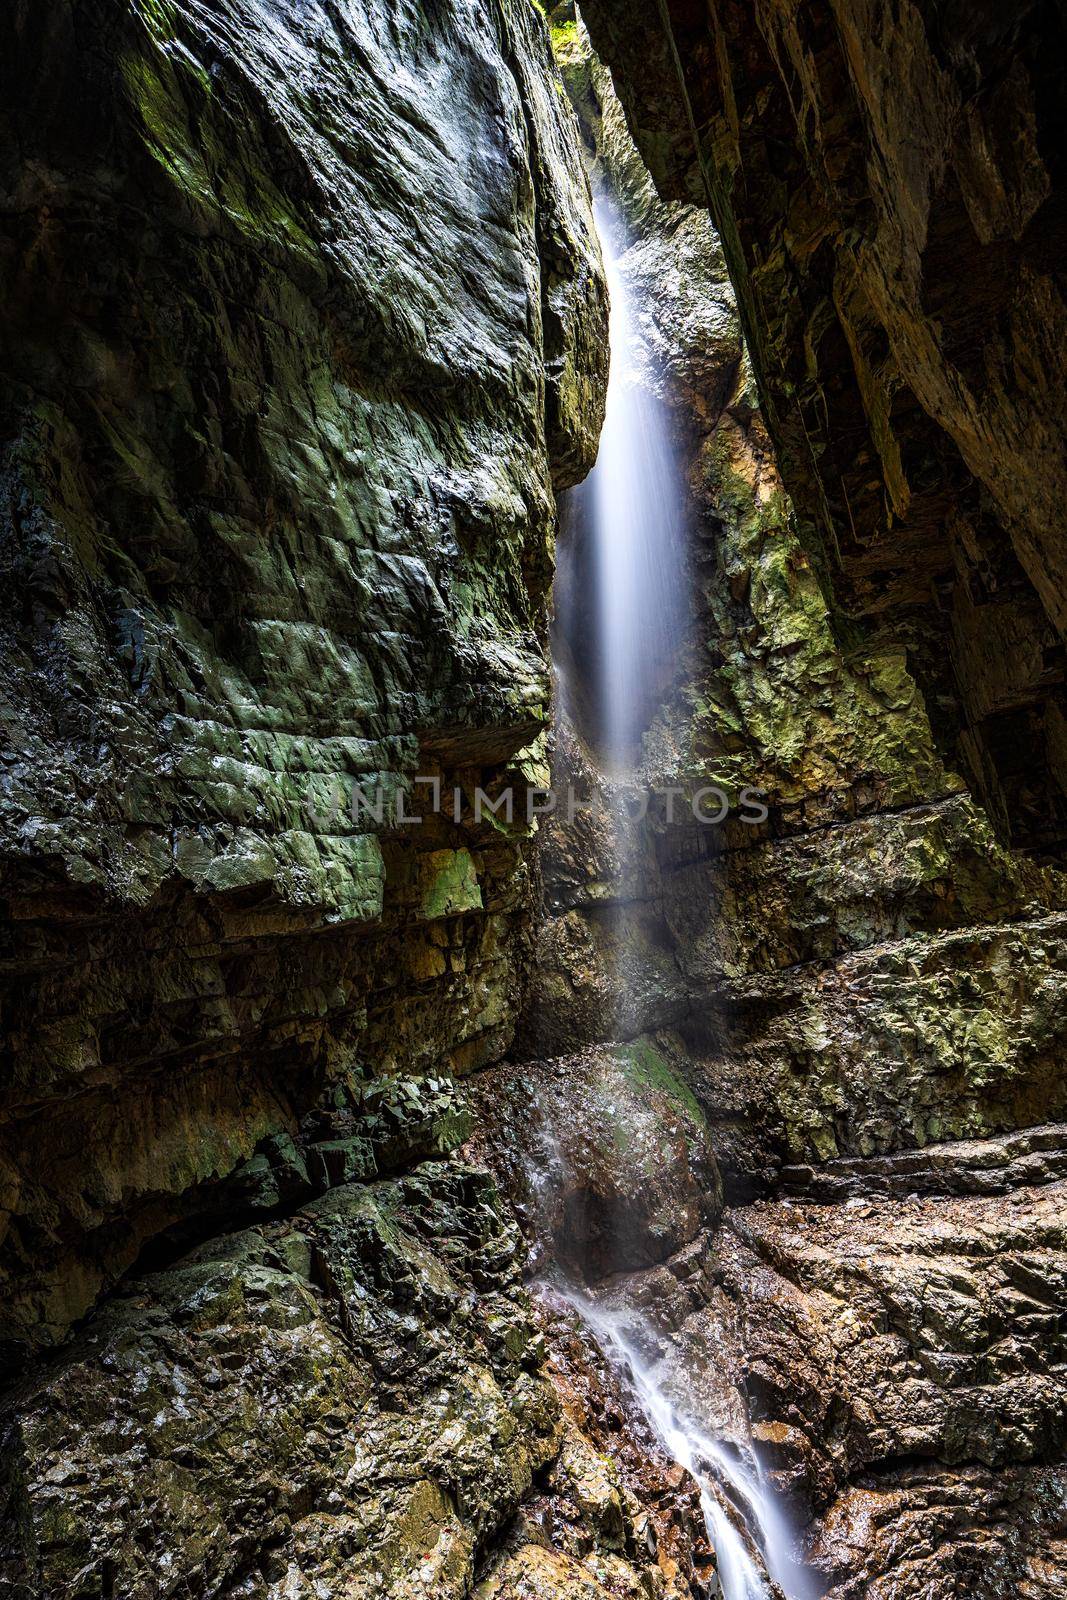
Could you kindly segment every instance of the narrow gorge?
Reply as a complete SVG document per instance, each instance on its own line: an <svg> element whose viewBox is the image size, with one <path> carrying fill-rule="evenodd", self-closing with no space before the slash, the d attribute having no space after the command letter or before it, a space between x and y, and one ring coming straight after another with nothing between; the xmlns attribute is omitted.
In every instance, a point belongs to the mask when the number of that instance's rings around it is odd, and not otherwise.
<svg viewBox="0 0 1067 1600"><path fill-rule="evenodd" d="M0 23L0 544L4 572L0 674L0 1060L0 1593L23 1600L1034 1600L1067 1595L1067 564L1065 20L1056 0L584 0L127 0L9 0Z"/></svg>

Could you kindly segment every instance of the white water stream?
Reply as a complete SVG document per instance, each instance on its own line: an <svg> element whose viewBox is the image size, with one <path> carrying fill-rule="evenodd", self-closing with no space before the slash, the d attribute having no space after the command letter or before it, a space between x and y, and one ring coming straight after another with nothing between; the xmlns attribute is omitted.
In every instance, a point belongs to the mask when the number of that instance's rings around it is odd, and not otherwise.
<svg viewBox="0 0 1067 1600"><path fill-rule="evenodd" d="M701 1506L710 1542L715 1550L724 1600L770 1600L767 1573L787 1600L814 1600L820 1591L813 1575L797 1561L794 1531L779 1499L768 1483L749 1444L727 1443L710 1435L678 1398L679 1389L685 1387L685 1377L663 1352L663 1340L639 1310L608 1308L572 1285L556 1281L543 1285L548 1297L572 1309L590 1332L666 1454L689 1471L701 1490Z"/></svg>
<svg viewBox="0 0 1067 1600"><path fill-rule="evenodd" d="M616 777L631 772L640 757L640 739L675 668L688 610L684 553L684 485L669 444L664 409L638 370L640 308L633 301L613 247L611 222L598 204L597 217L610 293L610 372L605 422L595 468L579 491L585 535L591 542L589 570L595 589L595 700L598 710L597 744L606 770ZM818 1592L812 1575L795 1561L793 1534L783 1508L765 1479L749 1443L730 1444L709 1434L678 1397L687 1391L685 1375L662 1354L662 1342L640 1311L609 1309L572 1285L544 1285L580 1316L666 1453L688 1470L700 1486L703 1515L716 1556L723 1600L773 1600L767 1573L787 1600L809 1600ZM560 1150L548 1129L552 1159L534 1185L541 1190L559 1176Z"/></svg>
<svg viewBox="0 0 1067 1600"><path fill-rule="evenodd" d="M676 661L687 611L683 535L683 489L668 436L665 411L638 370L639 318L614 250L611 224L602 203L595 208L610 296L610 369L605 419L596 464L582 488L593 544L600 715L600 746L609 770L621 774L633 766L663 678Z"/></svg>

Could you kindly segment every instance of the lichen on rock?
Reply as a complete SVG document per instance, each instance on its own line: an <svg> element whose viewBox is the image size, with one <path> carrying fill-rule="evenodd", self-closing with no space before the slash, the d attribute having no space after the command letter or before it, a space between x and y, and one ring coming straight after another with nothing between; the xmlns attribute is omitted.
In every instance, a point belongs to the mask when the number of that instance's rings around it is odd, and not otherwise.
<svg viewBox="0 0 1067 1600"><path fill-rule="evenodd" d="M394 822L427 810L423 775L451 788L495 783L544 729L550 700L545 628L556 488L575 480L593 460L603 407L606 298L586 185L542 20L530 4L342 7L238 0L216 7L81 0L50 17L19 3L0 22L0 182L11 224L2 258L5 758L0 803L0 873L12 931L6 955L4 1124L5 1342L51 1343L183 1208L183 1193L227 1173L269 1133L290 1132L327 1085L359 1061L385 1074L472 1068L506 1047L525 962L526 840L442 811L419 825Z"/></svg>

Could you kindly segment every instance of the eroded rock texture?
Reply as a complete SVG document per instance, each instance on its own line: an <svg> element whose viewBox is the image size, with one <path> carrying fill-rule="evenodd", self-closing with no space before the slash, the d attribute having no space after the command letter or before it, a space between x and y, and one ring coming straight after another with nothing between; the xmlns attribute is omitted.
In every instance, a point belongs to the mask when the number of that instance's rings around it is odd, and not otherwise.
<svg viewBox="0 0 1067 1600"><path fill-rule="evenodd" d="M542 1368L542 1340L522 1291L520 1238L484 1171L430 1162L399 1181L336 1188L292 1218L212 1241L166 1272L142 1278L115 1297L49 1368L23 1386L9 1406L4 1446L5 1525L0 1574L11 1596L157 1596L162 1592L278 1600L332 1595L459 1600L470 1595L487 1547L527 1505L474 1592L485 1598L526 1593L518 1574L530 1569L558 1600L648 1594L655 1544L638 1536L640 1506L562 1407ZM569 1525L568 1549L550 1550L529 1491L550 1462L552 1504ZM670 1595L690 1600L683 1580Z"/></svg>
<svg viewBox="0 0 1067 1600"><path fill-rule="evenodd" d="M603 820L614 799L576 714L564 718L557 744L557 771L599 795L602 812L548 818L541 855L547 910L523 1035L530 1053L560 1054L594 1040L657 1034L656 1046L694 1086L713 1122L728 1183L766 1181L779 1162L870 1155L1043 1122L1067 1109L1062 1061L1067 1035L1062 876L999 842L984 810L943 758L905 645L885 638L844 650L799 534L759 409L719 244L700 213L656 197L628 134L608 77L575 23L556 27L569 85L595 156L594 179L615 203L631 243L619 262L642 307L634 366L668 407L689 492L693 606L690 637L646 736L636 789L685 791L671 803L654 791L644 818ZM731 799L730 818L715 828L696 822L685 796L716 783ZM747 785L762 791L770 815L760 827L743 824L737 798ZM697 283L701 316L689 307Z"/></svg>
<svg viewBox="0 0 1067 1600"><path fill-rule="evenodd" d="M6 1340L52 1342L135 1257L143 1240L182 1213L184 1191L228 1170L352 1075L466 1070L502 1053L517 1002L529 885L519 832L469 822L469 794L531 749L546 719L545 599L551 564L554 490L581 475L596 452L605 362L603 279L569 112L553 78L544 23L528 5L335 5L19 0L0 21L1 300L4 745L2 808L5 1054L0 1166ZM418 827L390 826L398 791L415 813L431 805L418 774L444 778L445 814ZM385 793L384 816L348 813L352 783ZM465 788L464 821L452 822L451 786Z"/></svg>
<svg viewBox="0 0 1067 1600"><path fill-rule="evenodd" d="M664 1260L689 1243L721 1214L721 1186L705 1116L684 1079L674 1074L658 1051L646 1040L632 1044L590 1049L578 1055L487 1070L473 1081L466 1097L475 1133L473 1143L497 1168L533 1243L532 1266L539 1271L558 1258L572 1274L595 1278Z"/></svg>
<svg viewBox="0 0 1067 1600"><path fill-rule="evenodd" d="M541 852L547 911L522 1039L530 1055L564 1054L619 1036L694 1093L732 1205L715 1236L686 1228L685 1187L672 1188L673 1254L632 1253L625 1278L590 1272L609 1308L638 1307L676 1350L676 1390L715 1431L752 1440L807 1525L808 1556L835 1595L938 1599L965 1591L1006 1597L1062 1591L1062 1494L1063 1129L1040 1126L1065 1114L1064 880L1055 868L1007 845L996 803L944 729L956 711L923 652L947 617L930 604L930 566L897 548L906 575L891 583L886 527L877 536L886 571L862 593L848 522L834 517L844 553L828 606L804 477L782 453L788 497L770 444L785 428L760 339L798 338L791 298L757 335L750 360L771 403L766 427L718 246L647 128L673 105L646 36L658 13L590 8L612 58L634 130L668 200L649 189L608 80L576 24L557 12L557 39L596 168L631 234L619 267L645 294L637 364L669 405L691 493L694 602L690 640L646 737L636 788L721 784L733 801L732 820L713 830L654 796L643 820L549 819ZM591 1202L625 1217L631 1188L615 1162L610 1072L567 1126ZM612 802L577 705L559 732L556 767ZM759 828L739 823L736 799L746 783L764 791L770 815ZM1003 595L981 625L990 672L1010 607ZM693 282L718 305L717 338L686 309ZM749 52L780 13L744 8ZM835 291L828 245L805 305ZM767 223L779 271L792 271L789 241ZM789 196L781 185L746 195L771 209ZM933 541L896 512L896 537ZM821 376L824 347L813 340L809 360ZM566 1214L553 1223L565 1259ZM733 275L738 240L723 238ZM669 1172L670 1119L660 1134Z"/></svg>
<svg viewBox="0 0 1067 1600"><path fill-rule="evenodd" d="M1055 853L1063 839L1064 773L1062 764L1064 553L1058 525L1067 479L1062 422L1065 396L1063 15L1055 3L946 5L880 0L715 0L705 8L673 0L653 6L590 0L582 11L625 104L631 130L663 194L710 208L726 254L769 425L805 539L843 616L866 634L906 643L943 743L979 787L1004 837Z"/></svg>
<svg viewBox="0 0 1067 1600"><path fill-rule="evenodd" d="M728 1323L719 1294L733 1303L735 1334L744 1342L743 1379L755 1420L754 1434L784 1483L805 1493L818 1511L811 1551L834 1597L946 1595L962 1592L1029 1596L1062 1594L1067 1586L1064 1540L1064 1384L1065 1196L1062 1181L1016 1188L1008 1183L998 1197L857 1198L843 1206L773 1203L735 1214L722 1237L722 1287L711 1303ZM1041 1162L1036 1161L1030 1175L1042 1183ZM966 1173L966 1150L956 1156Z"/></svg>
<svg viewBox="0 0 1067 1600"><path fill-rule="evenodd" d="M1051 535L1063 488L1055 10L851 3L587 6L623 103L565 7L553 30L597 186L627 238L621 268L643 301L634 364L667 412L689 498L690 623L645 739L639 787L724 788L733 818L712 829L659 799L628 825L552 816L534 857L522 820L473 819L473 791L545 779L547 597L557 492L576 484L594 456L604 382L604 295L573 117L551 68L544 18L524 0L339 5L288 0L15 0L0 24L4 719L0 868L5 909L0 1185L6 1350L40 1349L3 1395L0 1574L19 1600L158 1596L706 1600L717 1588L694 1481L667 1460L574 1320L524 1296L516 1212L541 1251L647 1319L704 1430L751 1439L803 1524L806 1553L838 1600L1011 1600L1065 1592L1063 1343L1067 944L1061 844L1061 554ZM614 800L586 713L579 582L553 772ZM763 824L738 820L745 785L766 796ZM353 780L371 801L346 816Z"/></svg>
<svg viewBox="0 0 1067 1600"><path fill-rule="evenodd" d="M795 1533L812 1592L847 1600L944 1600L968 1592L1008 1600L1065 1593L1064 1466L1067 1260L1067 1127L1050 1125L986 1140L945 1143L898 1155L789 1169L777 1196L730 1208L707 1229L667 1158L659 1171L658 1208L673 1224L658 1258L641 1238L621 1273L593 1256L579 1263L601 1315L630 1329L630 1341L656 1373L660 1393L701 1434L757 1459ZM618 1125L630 1126L619 1092L619 1075L604 1064L601 1090L574 1101L564 1137L550 1150L537 1106L522 1124L510 1108L497 1157L523 1218L532 1218L572 1279L566 1212L545 1207L545 1193L571 1203L578 1185L605 1211L632 1217L635 1174L618 1159ZM663 1488L649 1469L659 1457L627 1375L565 1307L546 1323L555 1372L595 1438L607 1423L610 1454L642 1482L646 1506L662 1508ZM666 1097L661 1075L640 1090L644 1123L660 1120L659 1144L668 1158L684 1116L682 1096ZM533 1100L520 1075L509 1088L513 1104ZM689 1528L684 1546L699 1570L700 1542ZM698 1112L687 1123L707 1137ZM539 1068L550 1082L564 1070Z"/></svg>

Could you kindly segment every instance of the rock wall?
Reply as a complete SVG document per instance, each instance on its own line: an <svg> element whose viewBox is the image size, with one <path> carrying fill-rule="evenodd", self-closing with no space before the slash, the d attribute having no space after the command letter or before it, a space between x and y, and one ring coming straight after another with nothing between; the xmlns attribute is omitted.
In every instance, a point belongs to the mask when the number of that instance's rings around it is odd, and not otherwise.
<svg viewBox="0 0 1067 1600"><path fill-rule="evenodd" d="M1063 696L1064 559L1057 509L1064 495L1064 187L1063 16L1056 4L944 5L918 0L714 0L706 9L673 0L653 6L590 0L582 12L620 93L634 137L662 193L709 208L723 243L778 460L844 639L884 637L907 647L943 749L978 788L1003 838L1055 855L1063 841L1064 777L1059 751Z"/></svg>
<svg viewBox="0 0 1067 1600"><path fill-rule="evenodd" d="M1 1340L21 1365L0 1405L0 1578L20 1600L105 1600L173 1592L268 1600L341 1592L486 1600L705 1600L717 1586L693 1480L666 1460L572 1320L523 1293L516 1213L536 1241L656 1322L708 1425L751 1430L833 1596L1044 1595L1062 1586L1064 1184L1067 913L1060 874L1058 587L1048 510L1058 487L1054 13L846 4L587 6L623 102L565 9L554 31L594 175L630 235L622 267L645 299L637 360L671 422L691 502L689 630L644 747L647 786L763 791L767 821L708 828L655 803L621 835L585 815L529 828L473 812L473 794L547 776L548 608L556 500L592 463L604 400L605 296L574 125L535 6L394 0L356 8L291 0L14 0L0 26L0 274L4 724L0 872L5 911L0 1102ZM613 801L583 722L580 596L552 767ZM978 266L954 301L969 226Z"/></svg>
<svg viewBox="0 0 1067 1600"><path fill-rule="evenodd" d="M1067 1022L1063 876L999 838L984 789L946 759L941 703L896 600L858 632L827 602L805 530L779 475L718 243L702 211L652 192L609 79L578 23L560 8L554 37L602 187L612 195L630 235L620 266L644 305L636 364L674 410L679 458L690 482L693 610L690 640L646 739L638 787L762 789L770 812L764 825L705 827L654 797L644 820L609 827L589 814L548 820L540 853L547 908L520 1045L532 1059L490 1075L503 1131L497 1165L524 1218L573 1269L573 1215L592 1219L585 1270L608 1309L639 1308L660 1327L684 1392L704 1420L736 1436L748 1427L766 1468L806 1527L807 1556L834 1597L1052 1594L1062 1582L1062 1493L1067 1427L1059 1397L1065 1360L1056 1309L1062 1301ZM577 779L610 805L614 787L599 774L577 695L559 731L558 780ZM597 1255L598 1217L623 1219L626 1262ZM617 81L653 96L654 68L633 54ZM542 1126L561 1082L569 1110L553 1143ZM703 1119L699 1157L677 1161L680 1131ZM701 1169L711 1216L692 1203L688 1174ZM640 1113L632 1111L632 1060L645 1063ZM718 1161L728 1206L717 1227L713 1169ZM555 1171L553 1211L541 1175ZM654 1182L643 1155L658 1144Z"/></svg>
<svg viewBox="0 0 1067 1600"><path fill-rule="evenodd" d="M28 1376L7 1411L2 1456L0 1583L17 1600L121 1596L153 1600L167 1583L177 1592L245 1600L310 1600L327 1592L399 1600L516 1600L531 1593L560 1600L603 1600L654 1593L666 1600L698 1600L667 1537L660 1551L647 1509L587 1431L580 1406L560 1399L544 1368L544 1340L521 1284L521 1238L487 1175L457 1162L426 1162L400 1179L337 1187L291 1216L211 1240L170 1269L126 1284L54 1360Z"/></svg>
<svg viewBox="0 0 1067 1600"><path fill-rule="evenodd" d="M521 1280L520 1234L492 1179L453 1154L472 1127L453 1080L501 1056L512 1036L530 952L534 884L527 826L472 811L472 794L542 779L554 495L589 467L600 427L606 362L605 295L573 119L552 68L545 22L529 5L180 5L80 2L9 9L3 27L3 390L5 614L3 1234L4 1344L17 1363L0 1405L0 1583L21 1600L201 1594L272 1600L329 1592L497 1600L536 1591L563 1600L703 1600L712 1566L691 1484L635 1442L636 1468L611 1460L585 1371L552 1368ZM385 811L346 809L353 781ZM440 812L419 777L441 780Z"/></svg>
<svg viewBox="0 0 1067 1600"><path fill-rule="evenodd" d="M875 1178L863 1165L835 1173L838 1190L805 1192L729 1209L714 1237L702 1236L662 1264L608 1284L600 1295L605 1309L635 1311L656 1325L673 1372L673 1391L713 1432L750 1441L802 1534L815 1591L837 1600L906 1600L918 1594L940 1600L970 1592L1006 1600L1057 1595L1064 1587L1064 1349L1061 1308L1066 1263L1062 1163L1045 1148L1064 1149L1063 1125L1004 1140L941 1147L941 1163L891 1158Z"/></svg>
<svg viewBox="0 0 1067 1600"><path fill-rule="evenodd" d="M19 1L0 23L2 243L3 792L4 1054L0 1148L5 1340L52 1342L186 1205L183 1197L297 1123L324 1094L354 1094L374 1076L466 1071L506 1048L523 972L529 881L521 833L469 820L472 788L530 776L547 713L546 604L557 489L578 477L594 457L603 401L605 289L569 112L553 78L545 26L527 4L336 6ZM444 812L419 826L391 826L399 793L410 812L430 812L429 773L444 781ZM354 783L386 796L382 819L348 805ZM453 821L452 786L465 790L461 821Z"/></svg>
<svg viewBox="0 0 1067 1600"><path fill-rule="evenodd" d="M698 824L683 797L672 806L653 792L645 819L611 829L589 814L548 819L540 858L547 908L521 1041L528 1054L558 1055L593 1041L649 1034L697 1088L718 1131L718 1154L737 1193L772 1176L778 1162L864 1156L1045 1121L1065 1114L1064 884L1061 875L1003 847L964 778L945 764L904 644L885 640L842 648L781 481L756 397L721 248L701 212L655 196L607 76L575 22L560 23L555 38L595 158L594 181L614 197L630 240L620 265L643 309L635 367L674 415L680 468L689 482L693 616L677 674L645 739L639 788L693 792L716 783L736 804L722 827ZM571 779L613 800L575 714L564 719L557 746L558 786ZM770 815L759 827L739 822L736 799L746 785L762 791Z"/></svg>

